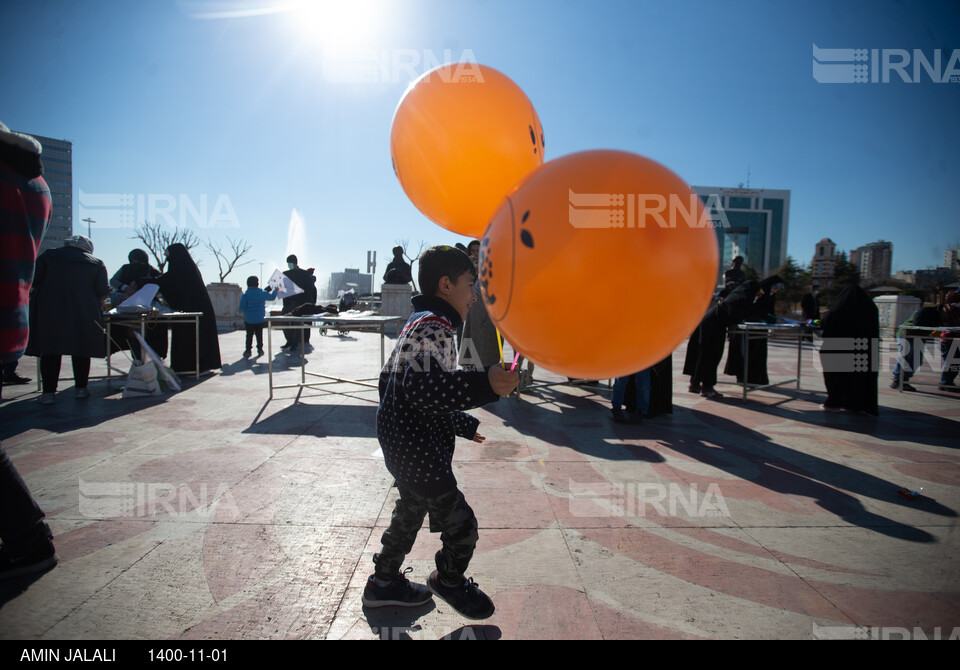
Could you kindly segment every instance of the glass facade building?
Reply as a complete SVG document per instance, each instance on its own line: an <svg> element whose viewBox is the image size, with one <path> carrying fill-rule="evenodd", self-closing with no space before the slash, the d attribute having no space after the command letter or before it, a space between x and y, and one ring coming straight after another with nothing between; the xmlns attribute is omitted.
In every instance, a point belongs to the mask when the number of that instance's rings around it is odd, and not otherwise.
<svg viewBox="0 0 960 670"><path fill-rule="evenodd" d="M50 188L52 200L52 217L40 248L40 253L49 249L62 247L65 239L73 234L73 189L72 166L72 142L36 135L32 135L42 146L42 160L44 171L44 178Z"/></svg>
<svg viewBox="0 0 960 670"><path fill-rule="evenodd" d="M790 195L790 190L708 187L694 186L693 189L709 209L717 236L720 258L720 269L719 282L723 272L731 266L733 258L741 255L744 259L744 264L753 268L762 277L772 274L786 259Z"/></svg>

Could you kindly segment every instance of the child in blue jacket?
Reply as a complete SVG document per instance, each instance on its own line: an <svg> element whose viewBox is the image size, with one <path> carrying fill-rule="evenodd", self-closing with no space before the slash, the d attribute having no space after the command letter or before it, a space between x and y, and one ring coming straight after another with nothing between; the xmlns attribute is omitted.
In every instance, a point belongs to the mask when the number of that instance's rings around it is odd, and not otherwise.
<svg viewBox="0 0 960 670"><path fill-rule="evenodd" d="M265 302L277 298L277 291L266 291L258 287L259 283L257 276L250 276L247 280L247 290L241 298L238 311L243 314L246 332L246 344L243 357L250 357L254 335L256 335L258 356L263 355L263 336L265 308Z"/></svg>

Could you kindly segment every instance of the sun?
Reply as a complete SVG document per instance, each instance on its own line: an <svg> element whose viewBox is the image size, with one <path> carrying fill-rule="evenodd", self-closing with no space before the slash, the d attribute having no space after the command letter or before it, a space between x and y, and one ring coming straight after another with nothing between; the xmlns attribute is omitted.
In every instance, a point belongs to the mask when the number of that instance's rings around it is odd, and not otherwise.
<svg viewBox="0 0 960 670"><path fill-rule="evenodd" d="M297 2L290 14L290 18L296 22L298 33L313 46L329 53L375 47L380 34L385 3L374 0L302 0Z"/></svg>

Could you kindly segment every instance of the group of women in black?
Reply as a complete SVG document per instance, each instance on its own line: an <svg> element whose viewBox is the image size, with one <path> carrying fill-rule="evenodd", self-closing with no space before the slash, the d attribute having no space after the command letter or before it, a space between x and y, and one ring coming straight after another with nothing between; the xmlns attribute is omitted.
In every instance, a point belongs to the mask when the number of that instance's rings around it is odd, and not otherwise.
<svg viewBox="0 0 960 670"><path fill-rule="evenodd" d="M715 400L721 396L714 388L726 338L729 331L729 349L724 374L736 376L738 382L760 385L768 384L766 339L749 346L746 381L744 380L743 335L732 331L738 324L751 321L772 323L777 320L773 315L774 294L782 279L775 275L762 281L748 280L721 292L715 305L710 308L689 340L683 373L690 376L690 391ZM825 345L821 351L827 397L822 407L826 411L854 411L876 415L878 411L878 366L879 316L877 307L862 288L852 284L842 289L821 322L822 334ZM814 296L808 295L801 301L805 319L813 321L819 318L819 308Z"/></svg>
<svg viewBox="0 0 960 670"><path fill-rule="evenodd" d="M68 238L62 248L46 251L38 257L30 302L30 334L26 354L39 357L42 387L41 404L53 404L63 355L71 355L77 397L86 398L91 358L105 357L107 345L103 327L103 305L110 292L105 264L93 255L93 242L80 235ZM215 312L200 272L185 246L177 242L166 249L167 270L162 273L150 267L140 254L131 253L129 261L114 277L116 289L124 288L127 293L148 283L157 284L159 293L170 308L179 312L200 312L199 327L199 372L221 368L221 362ZM172 349L170 353L171 370L179 372L196 370L197 334L193 324L171 327ZM148 332L147 341L162 359L167 353L166 331L160 327ZM121 348L129 346L127 337L118 332L115 338Z"/></svg>

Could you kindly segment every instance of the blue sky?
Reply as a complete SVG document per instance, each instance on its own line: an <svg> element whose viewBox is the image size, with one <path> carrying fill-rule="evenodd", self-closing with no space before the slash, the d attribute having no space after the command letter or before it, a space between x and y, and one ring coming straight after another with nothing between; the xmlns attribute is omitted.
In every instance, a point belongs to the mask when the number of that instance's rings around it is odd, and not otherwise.
<svg viewBox="0 0 960 670"><path fill-rule="evenodd" d="M944 249L960 244L960 217L954 204L960 173L960 83L921 81L858 84L820 83L812 75L812 47L921 50L930 60L940 49L943 70L960 44L960 10L957 2L667 2L446 0L319 2L248 1L5 0L0 9L0 120L17 130L73 141L75 232L87 233L81 212L106 222L117 213L80 205L102 196L131 195L143 208L189 226L203 239L241 238L251 245L250 263L228 278L240 283L247 274L270 274L292 249L321 276L348 267L365 268L367 250L377 250L377 284L397 240L428 244L467 241L426 220L407 199L391 169L388 141L392 114L408 83L435 61L467 59L499 69L521 86L535 106L544 126L547 159L583 150L610 148L640 153L667 165L692 185L753 187L791 190L788 254L806 265L818 240L830 236L843 251L883 238L894 243L894 270L940 266ZM372 81L343 81L332 73L344 46L375 49L386 65ZM114 272L135 245L131 228L98 225L91 232L98 254ZM195 252L207 281L216 281L216 264L207 251Z"/></svg>

